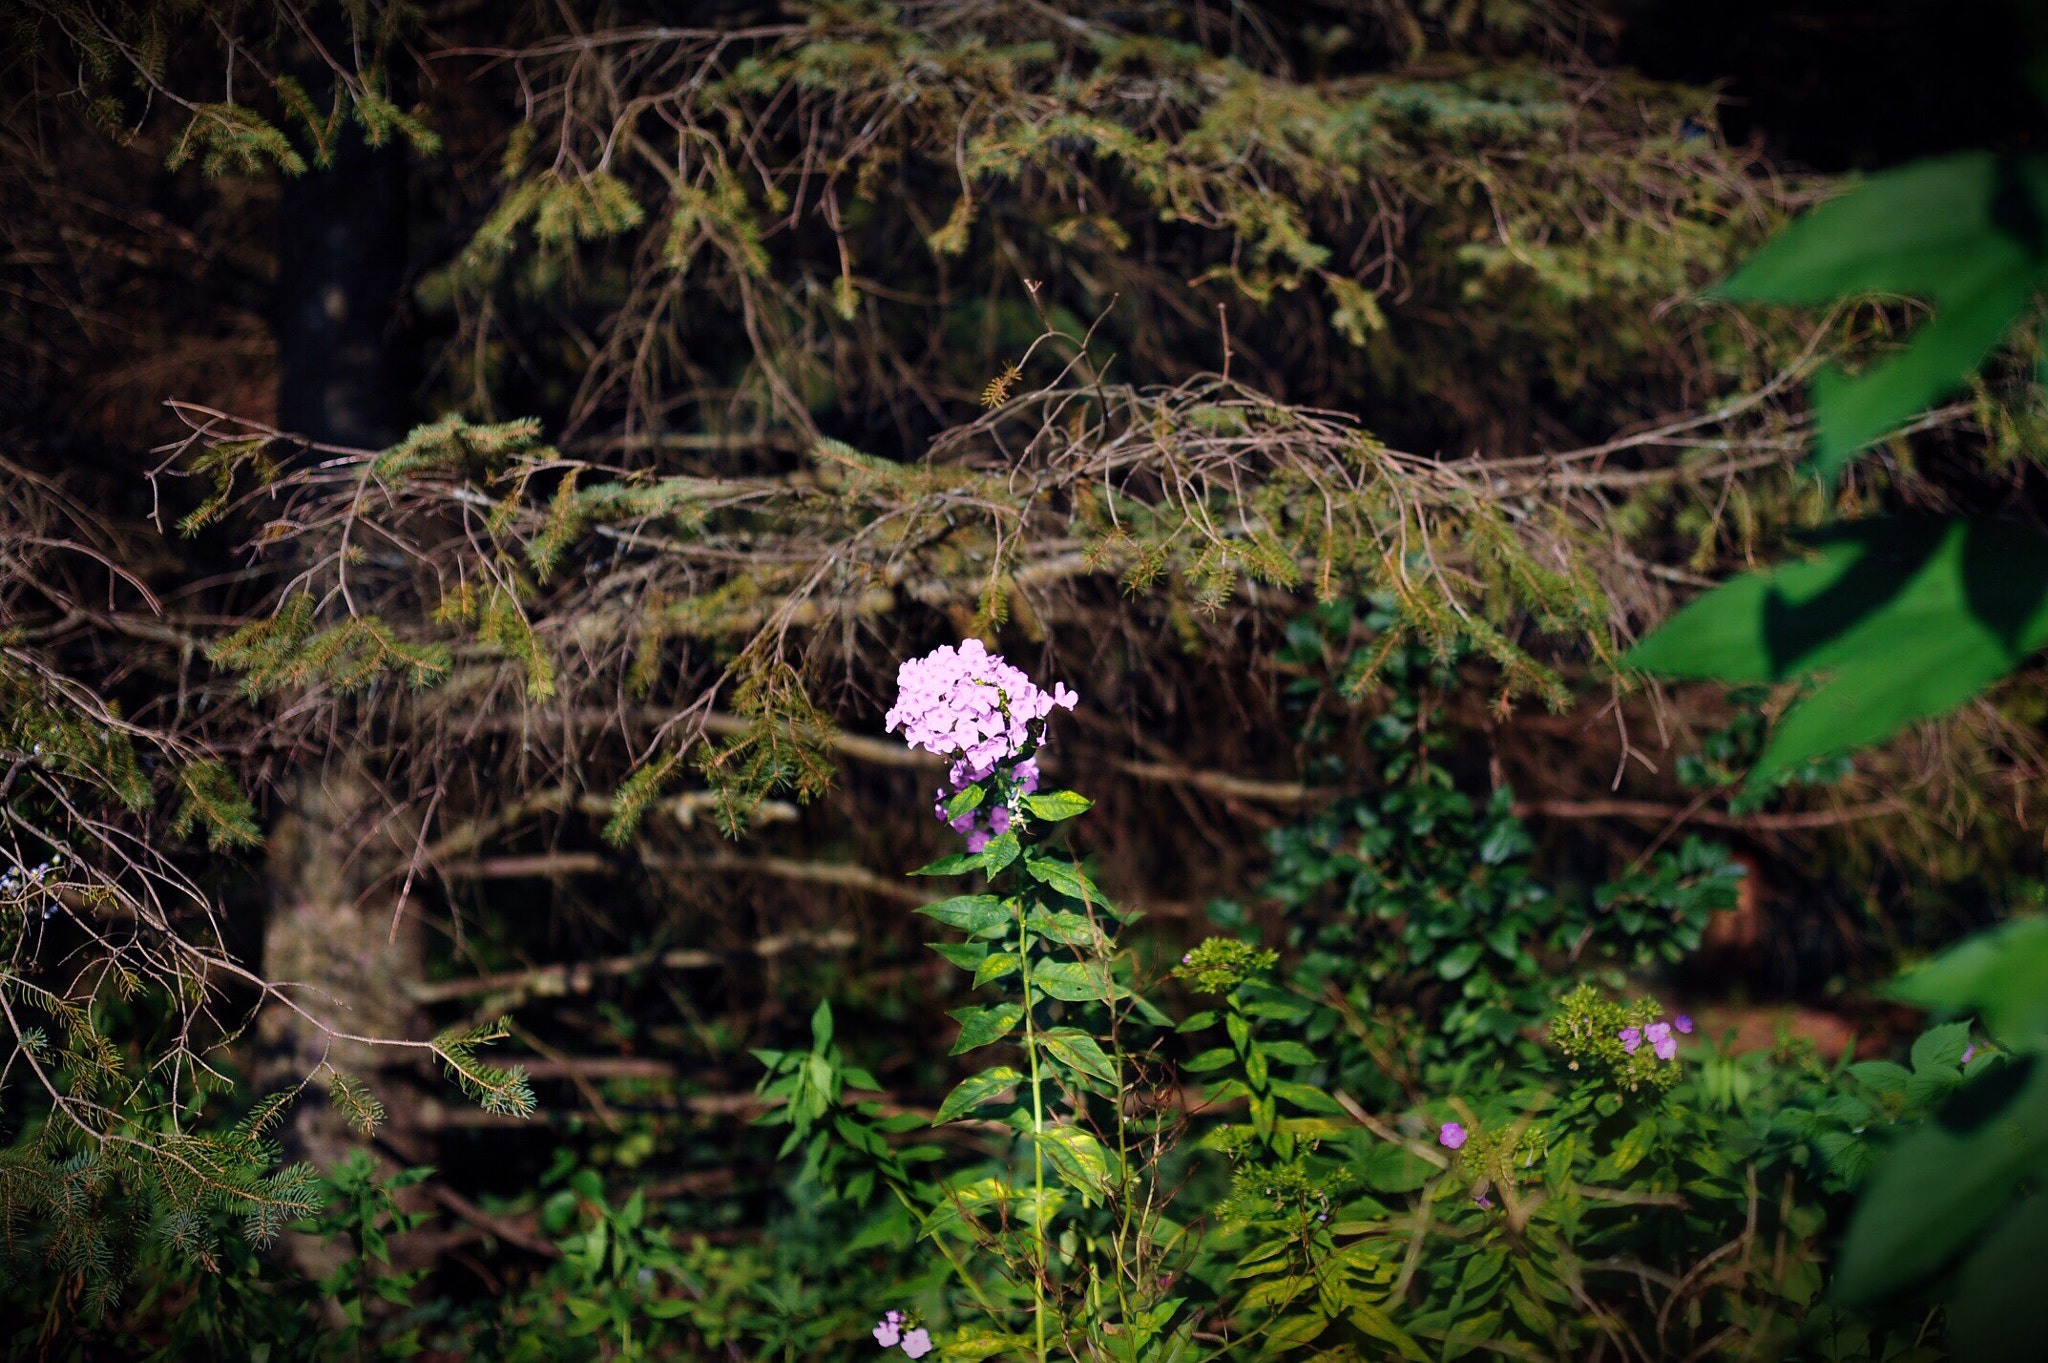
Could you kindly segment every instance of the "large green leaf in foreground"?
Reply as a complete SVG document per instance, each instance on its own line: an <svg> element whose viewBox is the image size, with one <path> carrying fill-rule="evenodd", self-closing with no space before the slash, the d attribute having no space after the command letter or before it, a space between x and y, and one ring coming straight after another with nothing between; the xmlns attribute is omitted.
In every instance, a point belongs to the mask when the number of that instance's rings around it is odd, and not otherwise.
<svg viewBox="0 0 2048 1363"><path fill-rule="evenodd" d="M1904 295L1931 302L1934 316L1913 332L1903 348L1851 378L1835 368L1823 372L1813 385L1817 437L1813 461L1816 470L1831 477L1858 451L1962 385L2048 280L2048 158L1975 152L1918 162L1871 178L1798 220L1765 246L1715 293L1733 299L1810 305L1863 295Z"/></svg>
<svg viewBox="0 0 2048 1363"><path fill-rule="evenodd" d="M1982 520L1908 516L1844 523L1813 534L1813 557L1736 577L1683 608L1629 652L1624 662L1652 673L1744 683L1775 683L1813 674L1821 679L1816 689L1787 710L1749 777L1750 791L1766 789L1772 778L1807 759L1882 740L1911 722L1947 712L1974 695L2048 640L2048 538L2020 526Z"/></svg>

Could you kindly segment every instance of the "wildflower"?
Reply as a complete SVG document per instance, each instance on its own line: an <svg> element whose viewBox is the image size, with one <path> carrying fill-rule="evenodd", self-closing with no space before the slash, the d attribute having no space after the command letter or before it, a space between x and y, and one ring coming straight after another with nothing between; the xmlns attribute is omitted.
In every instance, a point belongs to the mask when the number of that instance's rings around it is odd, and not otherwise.
<svg viewBox="0 0 2048 1363"><path fill-rule="evenodd" d="M1441 1127L1438 1138L1441 1145L1452 1150L1460 1148L1467 1140L1468 1134L1461 1124L1454 1122L1447 1122Z"/></svg>
<svg viewBox="0 0 2048 1363"><path fill-rule="evenodd" d="M910 1359L918 1359L930 1352L933 1347L926 1329L918 1328L906 1332L902 1338L902 1350Z"/></svg>
<svg viewBox="0 0 2048 1363"><path fill-rule="evenodd" d="M1959 1064L1967 1065L1974 1055L1976 1049L1973 1042L1966 1045L1966 1047L1960 1058Z"/></svg>
<svg viewBox="0 0 2048 1363"><path fill-rule="evenodd" d="M991 835L986 831L977 829L967 833L966 844L966 851L971 854L982 852L991 839Z"/></svg>
<svg viewBox="0 0 2048 1363"><path fill-rule="evenodd" d="M1642 1030L1634 1026L1630 1026L1621 1029L1618 1035L1625 1053L1632 1054L1637 1050L1642 1040Z"/></svg>
<svg viewBox="0 0 2048 1363"><path fill-rule="evenodd" d="M1029 726L1041 723L1055 708L1072 709L1079 697L1060 682L1049 693L1039 688L1025 673L989 652L979 640L969 639L956 648L942 646L923 658L904 661L898 672L899 698L884 721L891 732L901 729L907 744L955 759L954 784L958 786L987 775L998 761L1018 755L1034 737Z"/></svg>
<svg viewBox="0 0 2048 1363"><path fill-rule="evenodd" d="M1694 1022L1688 1014L1681 1013L1677 1015L1672 1024L1680 1034L1692 1034Z"/></svg>
<svg viewBox="0 0 2048 1363"><path fill-rule="evenodd" d="M902 1336L901 1328L905 1319L903 1312L899 1310L890 1310L884 1315L873 1329L872 1333L878 1345L884 1349L896 1346Z"/></svg>
<svg viewBox="0 0 2048 1363"><path fill-rule="evenodd" d="M1648 1025L1644 1030L1643 1036L1649 1040L1658 1059L1667 1061L1676 1057L1677 1043L1670 1024L1658 1022Z"/></svg>
<svg viewBox="0 0 2048 1363"><path fill-rule="evenodd" d="M1486 1209L1490 1209L1492 1204L1488 1195L1485 1191L1477 1192L1473 1195L1473 1201L1479 1208Z"/></svg>

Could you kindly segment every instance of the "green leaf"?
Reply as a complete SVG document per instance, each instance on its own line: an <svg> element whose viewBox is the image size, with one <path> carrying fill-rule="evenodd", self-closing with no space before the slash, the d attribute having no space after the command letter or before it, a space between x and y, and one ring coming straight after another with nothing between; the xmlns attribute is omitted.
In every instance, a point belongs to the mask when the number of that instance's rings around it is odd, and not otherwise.
<svg viewBox="0 0 2048 1363"><path fill-rule="evenodd" d="M1292 1065L1308 1065L1316 1063L1317 1058L1311 1050L1301 1043L1289 1040L1273 1040L1258 1043L1257 1049L1265 1054L1266 1058L1273 1063Z"/></svg>
<svg viewBox="0 0 2048 1363"><path fill-rule="evenodd" d="M1479 942L1464 942L1444 954L1437 963L1437 972L1445 980L1456 980L1469 973L1481 958L1484 948Z"/></svg>
<svg viewBox="0 0 2048 1363"><path fill-rule="evenodd" d="M1994 1038L2012 1049L2048 1049L2048 917L2038 916L2019 919L1973 936L1903 975L1887 992L1903 1000L1944 1014L1975 1013Z"/></svg>
<svg viewBox="0 0 2048 1363"><path fill-rule="evenodd" d="M1361 1331L1371 1337L1393 1346L1402 1358L1426 1363L1429 1357L1413 1337L1396 1324L1380 1306L1352 1298L1350 1320Z"/></svg>
<svg viewBox="0 0 2048 1363"><path fill-rule="evenodd" d="M976 987L1005 977L1018 971L1022 965L1019 956L1011 952L996 952L986 957L977 965L972 983Z"/></svg>
<svg viewBox="0 0 2048 1363"><path fill-rule="evenodd" d="M918 876L939 876L964 874L981 868L985 865L983 853L951 853L909 873Z"/></svg>
<svg viewBox="0 0 2048 1363"><path fill-rule="evenodd" d="M1809 304L1872 293L1922 297L1934 305L1933 318L1916 330L1901 351L1852 378L1830 369L1816 381L1814 393L1818 438L1813 466L1826 477L1836 473L1854 453L1959 386L2027 305L2044 277L2044 206L2048 206L2048 159L1975 152L1920 162L1871 178L1797 221L1768 244L1716 292L1730 299Z"/></svg>
<svg viewBox="0 0 2048 1363"><path fill-rule="evenodd" d="M1025 929L1036 935L1061 945L1072 946L1093 946L1096 941L1095 928L1085 916L1067 911L1051 912L1037 908L1026 916Z"/></svg>
<svg viewBox="0 0 2048 1363"><path fill-rule="evenodd" d="M1024 1017L1023 1005L1015 1001L1007 1001L988 1007L967 1007L951 1010L950 1015L961 1023L961 1032L950 1053L957 1054L999 1041L1010 1033Z"/></svg>
<svg viewBox="0 0 2048 1363"><path fill-rule="evenodd" d="M821 1051L830 1046L833 1036L833 1019L829 1002L821 1000L811 1017L811 1028L813 1035L813 1049Z"/></svg>
<svg viewBox="0 0 2048 1363"><path fill-rule="evenodd" d="M970 971L977 969L980 963L991 951L987 944L978 942L958 943L936 943L925 943L929 948L960 968Z"/></svg>
<svg viewBox="0 0 2048 1363"><path fill-rule="evenodd" d="M1092 1036L1076 1028L1054 1028L1041 1034L1039 1040L1052 1057L1071 1070L1100 1080L1109 1084L1116 1084L1118 1076L1114 1063Z"/></svg>
<svg viewBox="0 0 2048 1363"><path fill-rule="evenodd" d="M1006 832L986 842L981 854L986 874L992 878L1014 862L1022 849L1016 833Z"/></svg>
<svg viewBox="0 0 2048 1363"><path fill-rule="evenodd" d="M2042 1268L2048 1261L2048 1195L2036 1192L2011 1209L1963 1262L1947 1307L1953 1356L1971 1363L2028 1363L2039 1358L2043 1339L2048 1337L2048 1293L2042 1292Z"/></svg>
<svg viewBox="0 0 2048 1363"><path fill-rule="evenodd" d="M959 896L921 906L915 911L971 935L1009 922L1011 915L1001 899L995 896L983 894Z"/></svg>
<svg viewBox="0 0 2048 1363"><path fill-rule="evenodd" d="M1025 869L1035 879L1062 893L1089 905L1107 905L1106 898L1087 876L1076 867L1061 860L1034 857L1026 860Z"/></svg>
<svg viewBox="0 0 2048 1363"><path fill-rule="evenodd" d="M1024 1076L1012 1067L999 1066L970 1076L959 1083L944 1100L934 1118L934 1124L943 1124L965 1115L1024 1081Z"/></svg>
<svg viewBox="0 0 2048 1363"><path fill-rule="evenodd" d="M1218 1047L1202 1051L1183 1064L1181 1068L1187 1073L1205 1073L1224 1068L1236 1063L1237 1055L1232 1049L1225 1047Z"/></svg>
<svg viewBox="0 0 2048 1363"><path fill-rule="evenodd" d="M1982 1236L1988 1223L2011 1202L2016 1184L2048 1159L2048 1063L2029 1055L1964 1085L1934 1119L1914 1130L1880 1162L1854 1212L1845 1240L1834 1291L1850 1305L1874 1302L1938 1271L1961 1249Z"/></svg>
<svg viewBox="0 0 2048 1363"><path fill-rule="evenodd" d="M1660 674L1744 682L1779 682L1818 671L1827 674L1820 686L1785 712L1748 779L1746 791L1762 793L1774 777L1807 760L1881 740L1912 721L1945 713L1970 698L2048 640L2048 539L2023 527L1988 521L1904 516L1847 523L1815 533L1816 557L1735 578L1683 608L1628 653L1624 664Z"/></svg>
<svg viewBox="0 0 2048 1363"><path fill-rule="evenodd" d="M1270 1091L1275 1098L1283 1100L1305 1112L1334 1114L1342 1111L1341 1106L1330 1096L1314 1086L1293 1081L1275 1079L1269 1084Z"/></svg>
<svg viewBox="0 0 2048 1363"><path fill-rule="evenodd" d="M1103 1002L1122 996L1123 992L1110 978L1106 968L1099 962L1063 962L1040 960L1033 967L1030 978L1034 988L1052 998L1069 1002Z"/></svg>
<svg viewBox="0 0 2048 1363"><path fill-rule="evenodd" d="M1970 1028L1968 1022L1955 1022L1933 1028L1917 1038L1912 1047L1910 1057L1913 1069L1923 1075L1939 1071L1957 1071L1968 1042Z"/></svg>
<svg viewBox="0 0 2048 1363"><path fill-rule="evenodd" d="M1048 821L1060 821L1079 815L1092 807L1092 801L1072 791L1062 790L1023 797L1025 805L1033 816Z"/></svg>
<svg viewBox="0 0 2048 1363"><path fill-rule="evenodd" d="M1085 1202L1092 1202L1112 1190L1115 1180L1115 1156L1092 1134L1076 1126L1060 1125L1047 1128L1038 1134L1038 1146L1061 1180L1081 1193Z"/></svg>
<svg viewBox="0 0 2048 1363"><path fill-rule="evenodd" d="M977 783L968 786L952 795L943 806L946 818L950 820L978 808L985 793L983 786Z"/></svg>

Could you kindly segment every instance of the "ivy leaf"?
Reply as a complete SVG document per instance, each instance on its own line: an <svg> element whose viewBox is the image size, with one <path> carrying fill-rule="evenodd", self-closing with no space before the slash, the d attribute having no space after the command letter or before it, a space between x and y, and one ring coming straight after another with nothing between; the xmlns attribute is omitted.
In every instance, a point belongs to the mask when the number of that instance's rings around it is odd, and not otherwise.
<svg viewBox="0 0 2048 1363"><path fill-rule="evenodd" d="M959 1083L944 1100L934 1118L934 1124L942 1124L963 1116L1022 1082L1025 1077L1012 1067L999 1066L970 1076Z"/></svg>
<svg viewBox="0 0 2048 1363"><path fill-rule="evenodd" d="M987 1007L967 1007L951 1010L950 1015L961 1023L961 1032L949 1054L957 1054L999 1041L1009 1034L1024 1017L1024 1008L1020 1002L1007 1001Z"/></svg>
<svg viewBox="0 0 2048 1363"><path fill-rule="evenodd" d="M1739 576L1684 607L1626 655L1624 664L1665 675L1716 679L1732 683L1784 681L1818 671L1826 680L1783 715L1747 780L1745 792L1765 793L1775 777L1807 760L1882 740L1910 722L1947 712L1977 693L2048 640L2048 537L2018 526L1983 520L1904 516L1846 523L1814 533L1815 558Z"/></svg>
<svg viewBox="0 0 2048 1363"><path fill-rule="evenodd" d="M1010 916L1001 899L992 894L958 896L920 906L915 911L972 936L1010 921Z"/></svg>
<svg viewBox="0 0 2048 1363"><path fill-rule="evenodd" d="M1813 468L1826 478L1838 472L1855 453L1960 386L2023 311L2048 273L2048 158L1975 152L1923 161L1869 179L1793 223L1715 292L1728 299L1810 304L1867 294L1915 295L1933 303L1933 317L1916 330L1901 350L1851 378L1832 368L1817 377L1813 392L1817 431Z"/></svg>
<svg viewBox="0 0 2048 1363"><path fill-rule="evenodd" d="M1032 816L1049 821L1060 821L1079 815L1092 807L1092 801L1069 789L1045 793L1028 795L1023 800Z"/></svg>

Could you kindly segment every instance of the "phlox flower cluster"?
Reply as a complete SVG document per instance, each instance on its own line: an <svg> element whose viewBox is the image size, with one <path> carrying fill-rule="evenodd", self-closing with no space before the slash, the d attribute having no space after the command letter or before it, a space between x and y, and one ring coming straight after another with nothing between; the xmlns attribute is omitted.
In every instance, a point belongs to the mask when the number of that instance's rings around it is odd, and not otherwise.
<svg viewBox="0 0 2048 1363"><path fill-rule="evenodd" d="M933 1347L927 1330L921 1327L909 1328L909 1321L904 1312L893 1309L885 1313L872 1330L873 1336L880 1347L887 1349L898 1347L911 1359L919 1359L931 1351Z"/></svg>
<svg viewBox="0 0 2048 1363"><path fill-rule="evenodd" d="M942 646L922 658L907 660L898 668L898 699L885 719L888 731L901 731L908 745L952 760L948 787L938 790L934 812L945 821L944 805L950 795L986 778L1008 764L1013 799L1035 792L1041 777L1033 755L1046 739L1046 720L1055 708L1071 710L1079 697L1060 682L1048 692L974 638L956 647ZM1014 806L1007 803L950 818L950 827L967 835L969 851L976 851L1009 828Z"/></svg>

